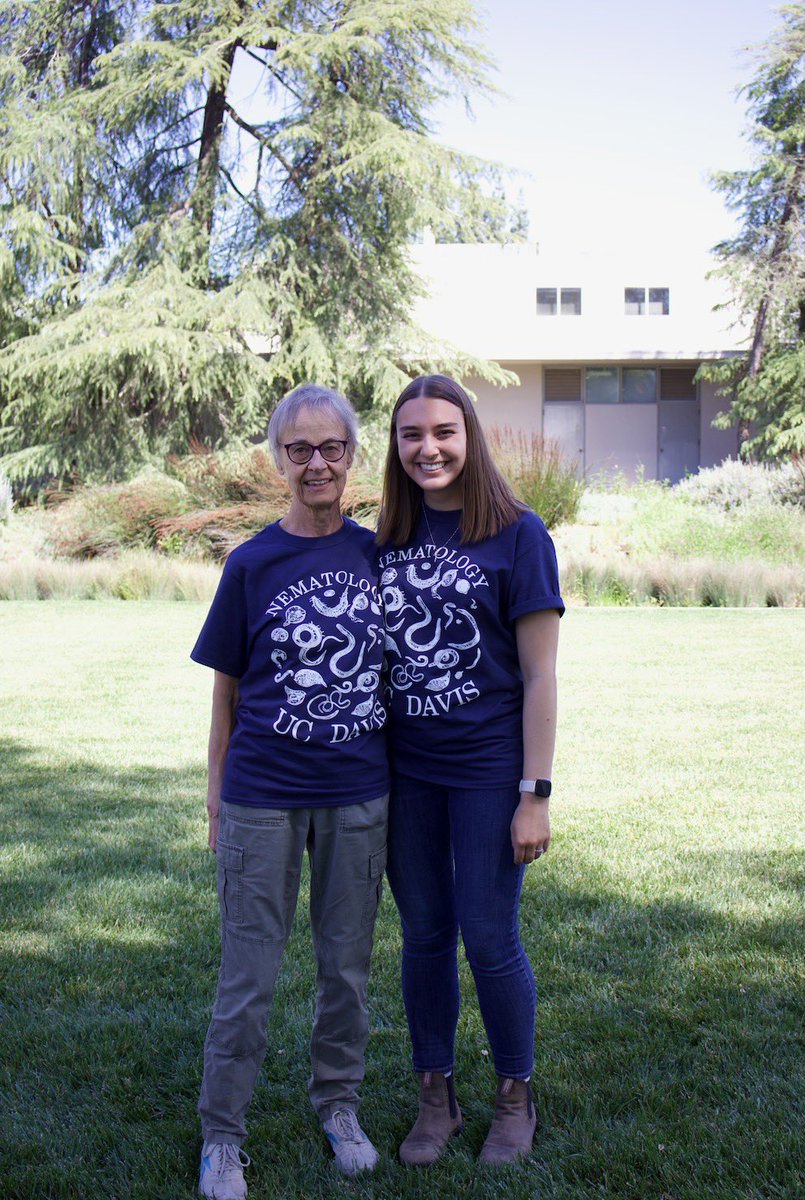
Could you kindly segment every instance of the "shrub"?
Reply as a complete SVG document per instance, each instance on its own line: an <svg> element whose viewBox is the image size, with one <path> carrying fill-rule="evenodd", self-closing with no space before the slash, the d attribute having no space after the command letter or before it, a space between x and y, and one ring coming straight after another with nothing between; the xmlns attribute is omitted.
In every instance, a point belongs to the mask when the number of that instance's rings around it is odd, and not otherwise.
<svg viewBox="0 0 805 1200"><path fill-rule="evenodd" d="M582 496L576 517L580 523L597 525L608 524L616 525L631 517L639 505L644 486L639 489L635 487L629 492L611 492L588 488Z"/></svg>
<svg viewBox="0 0 805 1200"><path fill-rule="evenodd" d="M255 447L215 454L196 446L188 455L170 460L168 475L151 470L122 485L87 486L69 493L50 496L51 516L48 542L50 551L61 557L88 558L116 556L125 550L154 549L170 558L222 559L239 544L285 514L290 503L287 485L264 448ZM342 500L342 511L364 524L374 525L380 501L380 484L373 470L359 463L351 471Z"/></svg>
<svg viewBox="0 0 805 1200"><path fill-rule="evenodd" d="M696 503L674 489L644 487L633 510L611 528L621 547L641 560L660 557L724 560L732 562L744 559L783 563L797 563L805 560L805 513L797 506L761 501L724 509L713 505Z"/></svg>
<svg viewBox="0 0 805 1200"><path fill-rule="evenodd" d="M271 509L279 508L286 502L287 490L265 445L235 448L219 452L210 451L198 443L193 443L188 455L170 457L167 466L168 473L183 484L191 498L191 508L217 508L240 504L259 504Z"/></svg>
<svg viewBox="0 0 805 1200"><path fill-rule="evenodd" d="M584 485L571 465L564 459L557 443L536 433L514 432L509 426L490 428L487 437L493 457L517 496L542 518L546 525L551 528L561 523L575 521L584 489Z"/></svg>
<svg viewBox="0 0 805 1200"><path fill-rule="evenodd" d="M699 504L707 504L725 510L756 505L789 504L805 506L805 463L799 459L779 467L745 462L730 459L718 466L705 469L675 485L674 492Z"/></svg>
<svg viewBox="0 0 805 1200"><path fill-rule="evenodd" d="M157 543L156 521L169 515L177 514L188 506L189 498L186 487L178 480L154 471L147 471L126 484L85 487L72 493L49 496L49 503L55 506L49 540L53 551L59 556L81 558L113 556L125 549L152 549Z"/></svg>
<svg viewBox="0 0 805 1200"><path fill-rule="evenodd" d="M565 599L591 605L653 604L664 606L765 607L802 607L805 603L805 569L801 567L745 562L726 562L707 559L659 559L635 562L621 555L590 552L571 552L560 556L562 588Z"/></svg>
<svg viewBox="0 0 805 1200"><path fill-rule="evenodd" d="M170 557L180 555L205 558L223 559L238 545L276 519L287 509L287 498L280 496L278 505L262 502L207 509L194 509L176 516L159 519L154 522L157 548Z"/></svg>
<svg viewBox="0 0 805 1200"><path fill-rule="evenodd" d="M191 499L188 509L176 515L169 515L154 521L157 548L167 554L185 554L222 559L235 547L287 512L291 497L286 482L276 469L272 456L262 447L215 455L197 446L190 455L171 461L170 469L188 490ZM380 484L373 469L359 462L350 471L342 500L342 511L361 523L374 526L381 497Z"/></svg>
<svg viewBox="0 0 805 1200"><path fill-rule="evenodd" d="M170 561L149 552L125 552L117 559L96 558L88 562L43 560L0 562L0 600L95 599L111 597L128 600L155 600L209 601L221 575L217 568L208 564Z"/></svg>
<svg viewBox="0 0 805 1200"><path fill-rule="evenodd" d="M165 474L150 469L125 484L83 487L70 493L51 496L50 550L58 556L73 558L113 557L126 550L154 549L169 558L224 559L233 548L288 511L289 491L264 444L213 453L196 444L187 455L171 457ZM551 526L574 519L584 487L563 461L557 447L537 436L514 435L509 429L492 431L493 450L517 495ZM372 528L376 523L382 488L379 460L380 432L378 428L372 454L356 457L342 500L343 513Z"/></svg>

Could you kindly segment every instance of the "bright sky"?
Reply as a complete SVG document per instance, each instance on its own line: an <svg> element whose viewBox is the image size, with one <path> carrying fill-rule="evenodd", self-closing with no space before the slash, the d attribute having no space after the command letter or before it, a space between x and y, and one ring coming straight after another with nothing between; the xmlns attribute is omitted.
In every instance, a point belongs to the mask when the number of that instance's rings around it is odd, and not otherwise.
<svg viewBox="0 0 805 1200"><path fill-rule="evenodd" d="M469 121L461 104L451 104L439 117L440 140L516 168L527 176L511 182L512 197L522 189L531 220L530 235L535 240L574 238L588 246L606 240L657 240L702 252L731 231L732 218L706 180L709 170L741 168L749 164L748 148L740 133L747 127L744 101L735 90L753 77L752 59L742 48L765 40L778 22L775 0L559 0L486 0L486 46L498 65L496 81L507 97L475 102L475 121Z"/></svg>

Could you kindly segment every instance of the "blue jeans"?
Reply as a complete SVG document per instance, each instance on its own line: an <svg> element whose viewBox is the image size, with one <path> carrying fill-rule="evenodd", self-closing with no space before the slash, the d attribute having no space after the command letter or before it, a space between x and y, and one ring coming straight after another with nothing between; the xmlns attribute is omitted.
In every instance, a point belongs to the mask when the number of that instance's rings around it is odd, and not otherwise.
<svg viewBox="0 0 805 1200"><path fill-rule="evenodd" d="M400 913L403 936L402 988L412 1042L415 1071L451 1071L460 1002L457 959L459 929L473 975L497 1075L523 1079L532 1072L536 999L534 976L519 937L518 910L524 867L514 865L509 826L520 798L516 785L483 789L442 786L399 775L393 781L389 815L388 879Z"/></svg>

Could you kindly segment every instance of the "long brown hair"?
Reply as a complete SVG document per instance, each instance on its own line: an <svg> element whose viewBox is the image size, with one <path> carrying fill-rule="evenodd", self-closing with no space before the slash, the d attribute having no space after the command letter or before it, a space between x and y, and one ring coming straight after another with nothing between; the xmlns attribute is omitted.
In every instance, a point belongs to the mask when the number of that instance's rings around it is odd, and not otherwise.
<svg viewBox="0 0 805 1200"><path fill-rule="evenodd" d="M464 389L453 379L439 374L417 377L402 391L392 412L389 444L386 459L382 505L377 534L377 543L405 544L413 537L424 501L422 489L407 475L400 461L397 445L396 424L400 408L409 400L421 397L446 400L462 410L466 429L466 459L461 478L463 483L463 503L461 519L461 543L476 542L494 535L514 522L525 507L517 500L492 459L473 404Z"/></svg>

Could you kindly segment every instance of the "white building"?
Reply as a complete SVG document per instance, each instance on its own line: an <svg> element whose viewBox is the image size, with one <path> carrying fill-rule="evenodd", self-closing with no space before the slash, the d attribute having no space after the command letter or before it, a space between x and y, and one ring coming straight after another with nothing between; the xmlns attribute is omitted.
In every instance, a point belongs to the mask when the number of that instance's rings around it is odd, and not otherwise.
<svg viewBox="0 0 805 1200"><path fill-rule="evenodd" d="M712 429L712 419L723 405L712 385L692 381L700 361L732 356L742 348L746 335L728 309L713 311L724 299L717 282L705 278L712 264L663 241L650 250L607 246L589 253L574 248L554 252L546 245L461 245L428 243L414 247L415 263L430 293L418 306L417 319L428 332L472 353L494 360L518 374L520 386L499 389L479 380L466 381L477 395L481 423L540 433L555 439L586 474L619 470L631 478L641 469L645 477L675 480L738 453L737 431Z"/></svg>

